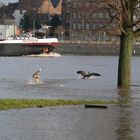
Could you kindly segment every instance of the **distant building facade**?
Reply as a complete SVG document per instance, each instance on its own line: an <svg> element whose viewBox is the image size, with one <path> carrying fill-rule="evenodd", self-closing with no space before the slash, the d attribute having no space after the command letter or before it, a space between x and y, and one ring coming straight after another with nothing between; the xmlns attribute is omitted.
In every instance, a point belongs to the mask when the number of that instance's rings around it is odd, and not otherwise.
<svg viewBox="0 0 140 140"><path fill-rule="evenodd" d="M118 36L117 38L116 35L119 32L115 29L113 34L111 34L113 28L114 28L111 24L111 26L106 25L109 23L110 19L108 12L106 11L104 3L101 2L101 0L64 0L62 4L62 11L63 25L65 28L65 34L66 38L73 40L78 40L95 41L99 41L97 42L104 41L116 41L118 40ZM111 35L115 34L114 35L114 36Z"/></svg>

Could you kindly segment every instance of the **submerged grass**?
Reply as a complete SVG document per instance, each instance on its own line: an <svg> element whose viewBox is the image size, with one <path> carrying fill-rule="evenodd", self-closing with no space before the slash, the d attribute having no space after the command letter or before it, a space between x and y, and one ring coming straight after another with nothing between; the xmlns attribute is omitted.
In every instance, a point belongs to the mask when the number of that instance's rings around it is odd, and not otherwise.
<svg viewBox="0 0 140 140"><path fill-rule="evenodd" d="M73 105L77 105L92 104L116 104L116 101L114 100L109 101L97 100L90 100L92 101L84 100L64 100L58 99L58 100L42 99L0 99L0 110L16 109L27 108L45 107L50 106L58 106Z"/></svg>

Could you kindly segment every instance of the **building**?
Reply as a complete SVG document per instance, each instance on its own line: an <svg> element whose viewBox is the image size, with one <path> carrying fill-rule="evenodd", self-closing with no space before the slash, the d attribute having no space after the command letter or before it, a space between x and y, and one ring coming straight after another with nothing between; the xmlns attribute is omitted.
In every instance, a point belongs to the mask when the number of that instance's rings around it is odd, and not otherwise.
<svg viewBox="0 0 140 140"><path fill-rule="evenodd" d="M22 32L19 28L18 29L20 21L23 16L25 12L32 12L32 14L39 16L42 21L41 23L43 24L43 19L45 23L47 20L50 21L52 17L56 14L61 17L61 15L62 9L61 11L62 0L20 0L16 3L9 3L6 7L5 5L1 5L0 10L0 26L1 24L0 31L0 39L5 38L7 38L7 35L12 35L19 34ZM3 30L8 29L10 30L10 34L6 31ZM15 30L14 32L13 30L14 28ZM12 34L11 33L12 30ZM11 28L12 26L12 29Z"/></svg>
<svg viewBox="0 0 140 140"><path fill-rule="evenodd" d="M105 4L100 0L64 0L62 4L62 11L63 25L65 28L65 37L66 39L75 40L95 41L101 42L110 41L117 41L118 39L119 38L114 35L118 34L118 31L115 25L117 24L115 23L112 25L108 26L110 21L110 18L108 13L105 7ZM112 31L113 29L113 33Z"/></svg>
<svg viewBox="0 0 140 140"><path fill-rule="evenodd" d="M34 11L38 13L49 13L50 15L55 14L61 15L61 6L62 0L56 0L58 1L54 0L27 0L29 1L25 0L19 0L18 5L16 9L21 11L23 10Z"/></svg>
<svg viewBox="0 0 140 140"><path fill-rule="evenodd" d="M54 0L19 0L17 8L16 8L14 13L13 14L14 18L15 17L16 24L18 27L21 18L22 18L25 12L28 11L38 14L42 15L40 16L44 15L48 15L50 19L54 14L60 15L58 16L61 16L61 6L62 0L56 0L58 1Z"/></svg>
<svg viewBox="0 0 140 140"><path fill-rule="evenodd" d="M14 25L10 25L6 24L8 25L5 24L4 25L0 25L0 40L2 40L6 39L11 36L16 34L17 35L18 35L18 31L19 31L18 27Z"/></svg>
<svg viewBox="0 0 140 140"><path fill-rule="evenodd" d="M6 6L4 6L0 7L0 17L1 15L0 22L2 24L11 24L19 26L20 19L22 18L25 12L29 11L34 13L39 14L44 17L44 15L48 15L50 19L54 14L60 15L58 16L61 16L61 13L62 9L61 11L62 0L19 0L19 2L15 3L10 3Z"/></svg>

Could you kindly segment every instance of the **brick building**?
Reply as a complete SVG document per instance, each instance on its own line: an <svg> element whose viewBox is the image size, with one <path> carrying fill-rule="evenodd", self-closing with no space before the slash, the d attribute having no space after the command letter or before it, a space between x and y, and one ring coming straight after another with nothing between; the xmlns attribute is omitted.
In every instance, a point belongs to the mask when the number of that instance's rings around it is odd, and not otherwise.
<svg viewBox="0 0 140 140"><path fill-rule="evenodd" d="M41 15L42 19L47 15L48 16L51 18L53 15L58 14L56 15L61 16L62 9L62 0L20 0L16 3L10 3L6 6L4 6L0 7L0 23L7 24L11 24L19 26L20 19L23 17L24 13L28 11L39 14Z"/></svg>
<svg viewBox="0 0 140 140"><path fill-rule="evenodd" d="M118 23L113 23L113 25L108 26L109 22L110 22L110 18L107 11L106 12L105 4L100 1L102 0L64 0L62 4L62 11L63 25L65 28L65 38L67 38L73 40L77 40L96 41L100 42L109 41L117 41L118 39L118 37L116 37L116 34L118 34L118 29L117 31L116 24ZM113 29L113 33L112 31Z"/></svg>
<svg viewBox="0 0 140 140"><path fill-rule="evenodd" d="M28 10L28 11L30 10L35 11L39 13L49 13L50 15L55 14L61 15L61 6L62 0L19 0L19 3L17 9L24 10Z"/></svg>
<svg viewBox="0 0 140 140"><path fill-rule="evenodd" d="M36 13L40 14L41 17L44 18L47 16L49 16L46 18L50 18L55 14L56 14L60 16L61 16L61 6L62 0L19 0L19 1L14 13L13 14L15 18L16 24L16 25L20 25L19 24L21 17L23 17L23 14L27 11L35 12Z"/></svg>

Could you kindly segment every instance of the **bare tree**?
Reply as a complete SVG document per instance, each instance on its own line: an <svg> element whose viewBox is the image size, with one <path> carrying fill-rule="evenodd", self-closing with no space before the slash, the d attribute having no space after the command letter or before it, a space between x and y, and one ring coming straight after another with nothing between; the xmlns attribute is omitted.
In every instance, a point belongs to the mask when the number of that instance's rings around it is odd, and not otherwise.
<svg viewBox="0 0 140 140"><path fill-rule="evenodd" d="M118 87L123 88L130 88L131 84L131 58L134 44L137 37L140 36L140 17L138 17L136 17L137 15L140 11L140 6L139 8L140 2L140 0L103 0L109 8L110 7L113 11L114 12L110 12L111 20L116 19L119 21L120 35L120 50L118 68ZM136 18L134 18L135 16ZM139 15L140 16L140 13Z"/></svg>

